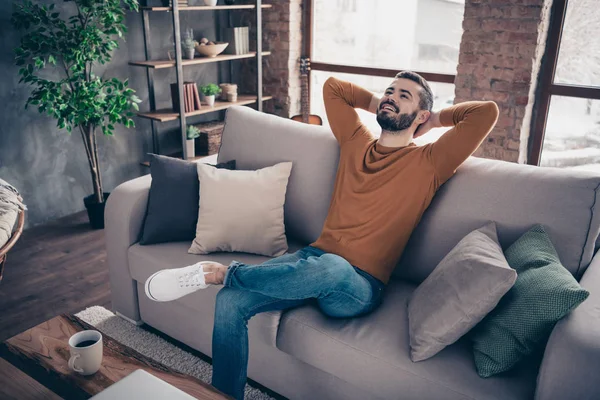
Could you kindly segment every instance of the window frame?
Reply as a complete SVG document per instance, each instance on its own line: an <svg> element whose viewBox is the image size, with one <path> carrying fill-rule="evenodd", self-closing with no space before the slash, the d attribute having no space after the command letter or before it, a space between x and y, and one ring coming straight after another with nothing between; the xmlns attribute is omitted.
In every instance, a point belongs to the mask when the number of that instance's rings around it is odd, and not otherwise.
<svg viewBox="0 0 600 400"><path fill-rule="evenodd" d="M303 19L304 37L303 53L310 63L310 70L344 73L359 75L387 77L393 77L403 68L395 69L390 69L327 63L317 62L312 62L313 51L312 42L314 23L314 16L313 11L314 0L306 0L305 3ZM414 71L428 81L453 84L455 83L456 74L449 74ZM310 108L311 90L311 75L309 72L308 77L308 103Z"/></svg>
<svg viewBox="0 0 600 400"><path fill-rule="evenodd" d="M554 0L551 8L550 23L540 73L532 114L531 133L529 138L527 164L539 166L542 151L550 105L552 96L561 96L587 99L600 100L600 87L563 84L554 83L561 41L568 5L568 0Z"/></svg>

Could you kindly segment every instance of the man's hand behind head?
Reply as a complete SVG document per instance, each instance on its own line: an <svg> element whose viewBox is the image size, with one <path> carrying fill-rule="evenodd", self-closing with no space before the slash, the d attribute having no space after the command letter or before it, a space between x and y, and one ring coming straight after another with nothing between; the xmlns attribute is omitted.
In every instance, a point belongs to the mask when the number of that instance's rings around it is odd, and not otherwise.
<svg viewBox="0 0 600 400"><path fill-rule="evenodd" d="M412 138L417 138L427 133L432 129L442 126L439 119L439 112L434 112L432 111L426 121L420 124L414 134Z"/></svg>

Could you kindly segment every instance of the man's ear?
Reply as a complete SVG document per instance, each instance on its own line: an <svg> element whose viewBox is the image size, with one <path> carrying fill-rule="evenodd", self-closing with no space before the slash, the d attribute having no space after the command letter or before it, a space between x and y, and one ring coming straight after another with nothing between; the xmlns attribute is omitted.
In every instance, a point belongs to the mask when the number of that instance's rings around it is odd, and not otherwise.
<svg viewBox="0 0 600 400"><path fill-rule="evenodd" d="M417 121L421 124L427 122L431 114L430 111L424 110L420 110L417 117Z"/></svg>

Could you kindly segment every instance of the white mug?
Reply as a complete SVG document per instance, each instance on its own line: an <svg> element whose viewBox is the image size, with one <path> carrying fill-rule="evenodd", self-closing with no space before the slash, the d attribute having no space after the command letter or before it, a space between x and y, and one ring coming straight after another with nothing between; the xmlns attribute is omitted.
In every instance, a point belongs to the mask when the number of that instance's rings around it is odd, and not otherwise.
<svg viewBox="0 0 600 400"><path fill-rule="evenodd" d="M71 356L68 363L70 369L83 375L89 375L93 374L99 370L102 362L103 352L103 345L102 336L99 331L91 330L87 330L74 334L69 340L69 347Z"/></svg>

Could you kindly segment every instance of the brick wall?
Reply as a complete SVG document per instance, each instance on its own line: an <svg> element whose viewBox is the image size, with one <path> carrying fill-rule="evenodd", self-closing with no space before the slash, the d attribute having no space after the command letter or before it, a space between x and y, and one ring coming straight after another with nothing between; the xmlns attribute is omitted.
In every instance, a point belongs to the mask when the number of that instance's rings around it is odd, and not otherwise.
<svg viewBox="0 0 600 400"><path fill-rule="evenodd" d="M299 67L299 60L302 50L302 0L280 0L268 2L274 6L263 11L263 50L271 50L272 54L263 58L263 94L274 96L274 99L264 103L264 111L287 118L300 113L300 105L301 85ZM255 78L256 74L255 61L242 62L242 91L249 93L256 93ZM242 25L251 25L252 35L255 35L253 25L254 15L248 12L242 20Z"/></svg>
<svg viewBox="0 0 600 400"><path fill-rule="evenodd" d="M551 0L466 0L463 25L464 31L462 39L456 81L455 102L470 100L494 100L500 108L500 114L497 125L475 155L483 157L516 162L525 162L531 119L531 113L538 75L548 28Z"/></svg>

